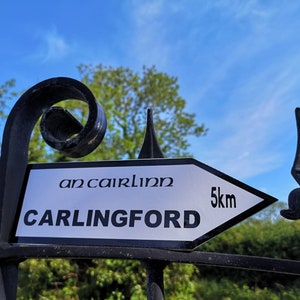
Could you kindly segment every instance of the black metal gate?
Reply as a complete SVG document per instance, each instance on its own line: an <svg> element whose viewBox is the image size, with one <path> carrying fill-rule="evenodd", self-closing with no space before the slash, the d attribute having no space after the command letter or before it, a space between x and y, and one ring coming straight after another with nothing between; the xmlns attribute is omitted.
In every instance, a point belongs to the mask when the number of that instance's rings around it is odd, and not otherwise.
<svg viewBox="0 0 300 300"><path fill-rule="evenodd" d="M67 156L74 157L85 156L97 147L104 136L106 125L105 115L100 105L95 100L88 88L78 81L68 78L54 78L42 82L29 89L18 101L9 115L4 132L0 165L0 206L1 210L0 221L0 266L1 270L0 283L0 299L16 299L19 262L29 258L102 258L131 259L141 261L147 270L147 293L148 299L164 299L163 273L167 264L173 262L222 267L247 269L287 274L300 275L300 261L251 256L204 252L184 252L150 248L116 247L53 245L37 245L13 243L11 239L14 229L19 200L27 165L27 155L30 138L33 129L40 116L42 116L41 127L42 134L47 143ZM148 110L146 133L143 145L138 158L164 158L156 138L152 118L151 110ZM64 99L76 99L86 102L89 107L89 115L87 123L84 127L66 111L60 108L51 106ZM300 188L291 192L289 200L289 209L281 211L284 217L295 220L300 219ZM292 174L300 185L300 139L298 139L298 148ZM300 109L296 110L298 130L299 135Z"/></svg>

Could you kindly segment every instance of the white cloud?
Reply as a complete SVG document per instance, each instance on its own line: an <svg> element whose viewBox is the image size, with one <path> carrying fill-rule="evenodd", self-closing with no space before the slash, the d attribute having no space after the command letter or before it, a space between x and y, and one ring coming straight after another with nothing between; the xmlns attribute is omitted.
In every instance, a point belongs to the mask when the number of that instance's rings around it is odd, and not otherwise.
<svg viewBox="0 0 300 300"><path fill-rule="evenodd" d="M162 11L163 5L163 1L143 1L142 3L139 1L135 1L135 14L136 20L138 25L150 25L147 23L160 16Z"/></svg>
<svg viewBox="0 0 300 300"><path fill-rule="evenodd" d="M138 66L145 65L156 65L161 68L167 65L169 50L168 45L165 40L165 30L166 30L164 21L165 5L163 1L134 1L134 4L132 16L132 20L134 25L133 35L130 42L131 44L132 55Z"/></svg>
<svg viewBox="0 0 300 300"><path fill-rule="evenodd" d="M241 179L249 178L275 169L285 164L291 153L295 151L294 149L288 149L291 136L294 136L295 129L293 112L297 104L297 96L299 89L297 91L297 85L300 80L300 56L292 58L273 66L266 70L260 70L260 74L254 73L245 85L236 88L231 94L226 105L221 110L218 116L212 116L211 121L212 130L207 137L209 151L204 155L207 163L212 165ZM298 61L298 68L294 69L293 64ZM204 139L201 143L205 143Z"/></svg>
<svg viewBox="0 0 300 300"><path fill-rule="evenodd" d="M154 64L173 75L174 63L180 65L181 71L179 81L184 83L185 97L189 103L189 108L198 114L200 124L204 121L210 130L207 136L193 146L192 151L197 158L221 170L242 179L249 178L281 167L295 149L289 149L292 134L295 130L293 113L300 90L297 86L300 81L300 68L299 43L294 41L299 23L298 18L292 17L294 11L300 6L272 5L266 5L259 1L220 1L211 2L179 1L167 3L159 1L134 2L135 6L133 15L135 30L132 38L133 52L138 64Z"/></svg>
<svg viewBox="0 0 300 300"><path fill-rule="evenodd" d="M232 7L228 1L217 1L219 5L224 4L222 9L228 9L234 20L228 28L226 22L222 28L216 27L212 37L215 51L217 45L219 50L208 55L205 50L199 51L199 57L204 54L209 62L203 60L205 77L201 70L192 74L198 77L198 82L194 79L194 90L185 98L193 100L192 111L200 113L199 118L210 130L207 136L196 143L192 149L197 158L235 177L243 179L265 173L291 163L295 149L290 147L295 134L294 108L300 105L299 97L300 67L299 42L295 39L298 35L296 30L299 26L298 18L290 18L293 9L289 8L268 6L265 10L255 5L255 1L251 1L252 7L248 4L240 10L238 8L240 4ZM222 34L229 39L224 39L218 44L217 36ZM236 31L236 37L232 34Z"/></svg>
<svg viewBox="0 0 300 300"><path fill-rule="evenodd" d="M232 1L224 0L216 0L218 1L213 1L210 3L212 8L213 7L214 7L224 11L224 13L230 14L232 18L233 17L239 19L251 16L260 16L264 17L268 15L264 9L261 7L264 5L261 5L260 1L254 0L243 1L237 0L230 0Z"/></svg>
<svg viewBox="0 0 300 300"><path fill-rule="evenodd" d="M40 31L36 34L37 46L33 53L29 57L30 60L36 60L40 62L45 63L51 61L58 61L66 57L70 52L71 47L68 44L65 39L62 35L58 33L56 29L53 29L45 31Z"/></svg>
<svg viewBox="0 0 300 300"><path fill-rule="evenodd" d="M66 42L64 38L60 35L58 35L56 31L52 31L45 34L44 39L45 46L44 49L45 53L44 54L44 60L46 61L51 60L55 60L63 58L69 53L69 47Z"/></svg>

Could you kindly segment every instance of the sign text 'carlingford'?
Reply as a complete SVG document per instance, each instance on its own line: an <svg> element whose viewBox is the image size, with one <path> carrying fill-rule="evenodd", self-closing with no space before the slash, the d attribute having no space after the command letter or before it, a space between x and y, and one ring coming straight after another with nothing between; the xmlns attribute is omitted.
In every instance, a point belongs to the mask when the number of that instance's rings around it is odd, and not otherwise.
<svg viewBox="0 0 300 300"><path fill-rule="evenodd" d="M272 203L275 199L240 182L208 166L193 159L149 159L147 160L111 161L105 162L83 163L39 164L29 166L14 241L21 243L33 243L83 245L128 246L179 249L192 249L216 235Z"/></svg>

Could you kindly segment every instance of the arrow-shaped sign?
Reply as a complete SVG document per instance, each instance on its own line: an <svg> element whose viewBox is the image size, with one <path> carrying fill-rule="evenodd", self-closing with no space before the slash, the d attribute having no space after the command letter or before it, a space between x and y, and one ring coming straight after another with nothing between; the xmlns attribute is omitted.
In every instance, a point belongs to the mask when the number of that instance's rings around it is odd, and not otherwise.
<svg viewBox="0 0 300 300"><path fill-rule="evenodd" d="M111 161L87 163L70 163L29 165L27 179L24 189L23 201L16 228L15 240L20 243L31 243L120 246L149 247L175 249L192 249L278 200L249 186L194 159L149 159L147 160Z"/></svg>

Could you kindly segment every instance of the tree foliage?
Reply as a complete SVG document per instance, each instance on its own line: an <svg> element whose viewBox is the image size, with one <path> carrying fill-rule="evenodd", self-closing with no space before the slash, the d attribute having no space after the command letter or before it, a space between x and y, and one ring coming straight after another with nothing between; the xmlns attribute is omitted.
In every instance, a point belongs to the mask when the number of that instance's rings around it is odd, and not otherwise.
<svg viewBox="0 0 300 300"><path fill-rule="evenodd" d="M168 75L157 71L154 67L148 68L144 67L141 73L134 72L130 69L121 67L115 68L101 66L103 65L94 66L80 65L79 71L82 78L82 82L90 88L96 98L102 105L107 117L108 128L104 139L99 148L81 160L108 160L131 159L136 159L143 142L146 122L146 112L149 107L153 110L153 117L158 139L162 150L166 157L180 157L190 155L189 150L190 145L188 138L192 136L200 137L206 133L206 129L204 125L198 125L196 121L196 115L186 111L186 102L179 94L179 87L177 78ZM78 101L64 101L61 105L71 111L78 119L84 123L88 113L87 106ZM60 160L63 158L59 154L55 153L53 160Z"/></svg>
<svg viewBox="0 0 300 300"><path fill-rule="evenodd" d="M13 89L15 85L15 80L12 79L7 81L4 84L0 85L0 118L3 119L7 116L7 112L8 104L9 100L10 100L16 96L17 94Z"/></svg>
<svg viewBox="0 0 300 300"><path fill-rule="evenodd" d="M283 208L283 203L278 203L264 210L262 214L257 217L252 217L238 225L219 235L199 248L199 251L207 251L223 253L239 254L300 261L300 222L293 222L282 219L279 215L279 211ZM295 299L296 291L299 293L300 280L299 276L246 270L240 270L225 268L215 268L204 266L200 266L200 281L203 277L206 281L220 282L223 289L230 284L243 290L247 294L253 298L244 297L247 299ZM233 293L229 299L241 299L237 295L233 298ZM288 298L289 291L293 297ZM217 298L216 290L213 295ZM267 288L270 291L266 292ZM273 296L268 297L268 294ZM212 297L207 299L214 299Z"/></svg>
<svg viewBox="0 0 300 300"><path fill-rule="evenodd" d="M79 69L82 76L82 81L91 89L102 104L107 115L108 123L108 131L104 143L104 152L109 152L111 156L106 159L118 159L127 158L132 159L136 158L144 137L144 130L146 122L146 112L147 108L152 108L155 127L158 132L158 137L162 150L167 157L176 157L188 155L189 142L187 138L190 136L200 136L206 132L204 125L198 125L195 120L195 114L186 112L186 102L179 94L179 87L177 78L168 75L157 71L155 67L149 68L144 67L141 75L127 68L106 68L101 65L95 67L91 66L81 65ZM114 149L114 153L110 152Z"/></svg>

